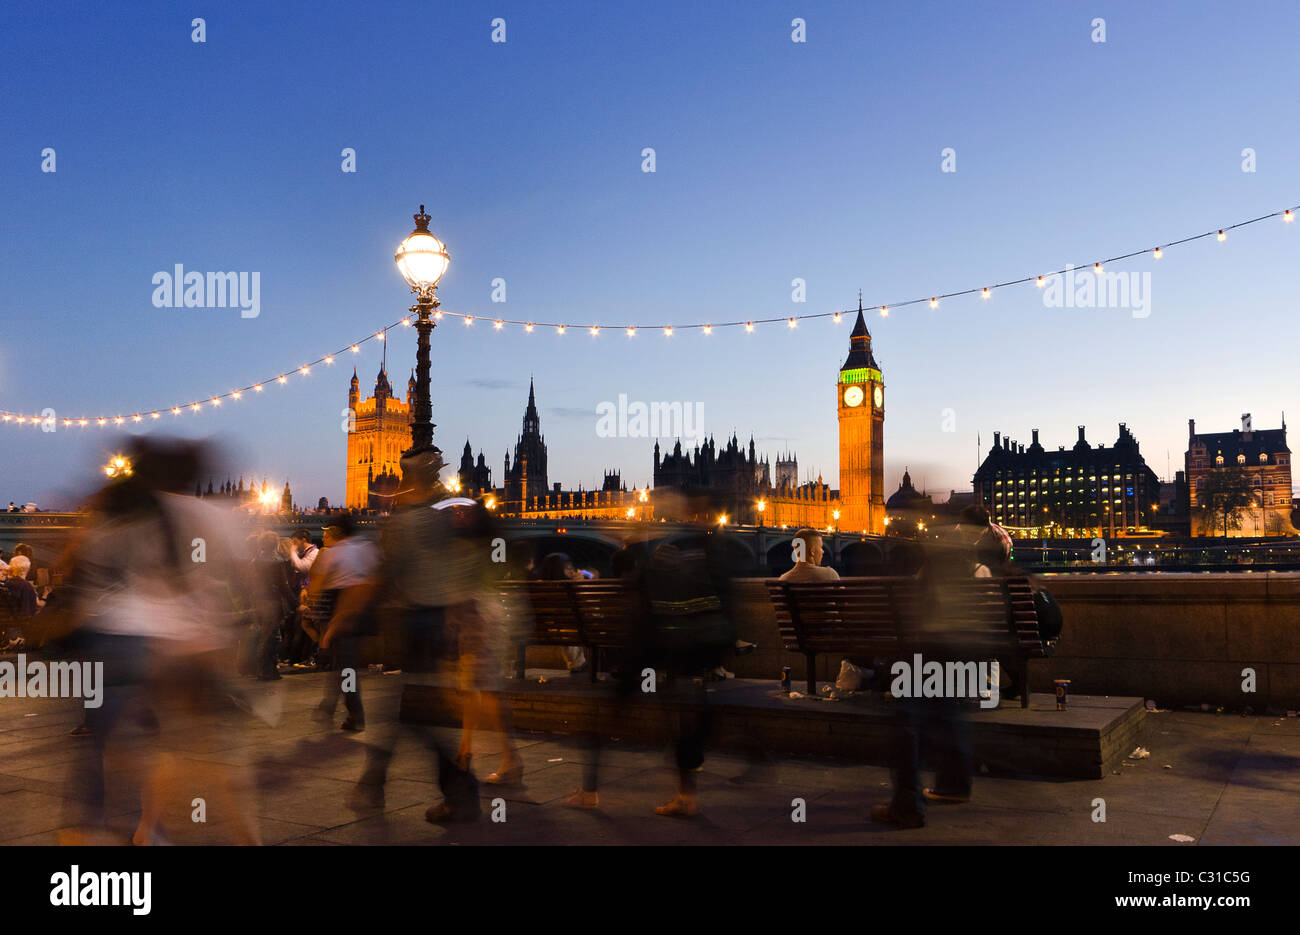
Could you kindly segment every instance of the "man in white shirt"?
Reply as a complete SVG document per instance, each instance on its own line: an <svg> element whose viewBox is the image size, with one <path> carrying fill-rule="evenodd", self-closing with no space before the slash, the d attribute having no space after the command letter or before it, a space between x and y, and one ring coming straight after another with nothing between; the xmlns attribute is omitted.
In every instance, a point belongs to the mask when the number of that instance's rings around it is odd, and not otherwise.
<svg viewBox="0 0 1300 935"><path fill-rule="evenodd" d="M281 541L281 547L287 559L296 572L304 576L309 575L312 567L315 562L320 550L311 542L308 531L302 527L292 533L290 539Z"/></svg>
<svg viewBox="0 0 1300 935"><path fill-rule="evenodd" d="M318 716L323 720L332 720L339 694L343 694L348 716L340 727L346 731L364 731L365 721L359 688L361 631L367 624L381 563L381 554L377 545L357 535L355 521L349 514L340 514L325 531L327 547L318 559L314 559L309 598L313 603L324 594L333 593L335 597L328 621L319 622L321 629L320 647L324 651L333 650L336 672L327 680L325 696L318 708Z"/></svg>
<svg viewBox="0 0 1300 935"><path fill-rule="evenodd" d="M834 581L840 577L834 568L820 565L823 554L823 546L820 534L809 528L799 529L792 540L792 549L796 561L794 567L781 575L779 580L797 582Z"/></svg>

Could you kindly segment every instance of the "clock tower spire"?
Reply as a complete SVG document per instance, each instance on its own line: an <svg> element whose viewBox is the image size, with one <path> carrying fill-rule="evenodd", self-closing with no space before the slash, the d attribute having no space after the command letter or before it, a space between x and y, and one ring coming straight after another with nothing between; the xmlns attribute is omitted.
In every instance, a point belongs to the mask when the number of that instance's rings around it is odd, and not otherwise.
<svg viewBox="0 0 1300 935"><path fill-rule="evenodd" d="M883 462L883 379L871 347L871 336L867 328L860 294L856 321L850 336L850 352L838 374L836 387L839 430L839 456L841 515L838 526L847 532L860 531L876 534L884 533Z"/></svg>

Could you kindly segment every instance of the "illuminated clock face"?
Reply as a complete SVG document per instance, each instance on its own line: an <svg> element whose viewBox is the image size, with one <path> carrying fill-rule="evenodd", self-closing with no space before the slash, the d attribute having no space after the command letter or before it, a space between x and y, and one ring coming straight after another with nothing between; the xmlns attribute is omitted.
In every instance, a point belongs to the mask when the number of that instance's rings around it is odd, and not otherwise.
<svg viewBox="0 0 1300 935"><path fill-rule="evenodd" d="M873 392L873 400L876 408L881 408L883 405L883 389L879 386L875 386Z"/></svg>
<svg viewBox="0 0 1300 935"><path fill-rule="evenodd" d="M845 390L843 398L846 406L851 407L856 407L861 405L864 398L864 394L862 388L857 386L852 386Z"/></svg>

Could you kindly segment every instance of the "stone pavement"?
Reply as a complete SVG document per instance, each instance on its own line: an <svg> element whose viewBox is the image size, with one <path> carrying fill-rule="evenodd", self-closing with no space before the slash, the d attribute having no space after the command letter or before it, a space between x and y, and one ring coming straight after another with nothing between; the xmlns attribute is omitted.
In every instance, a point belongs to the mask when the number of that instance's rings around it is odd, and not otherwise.
<svg viewBox="0 0 1300 935"><path fill-rule="evenodd" d="M1169 844L1171 834L1187 834L1203 844L1300 844L1300 719L1175 712L1150 714L1141 743L1152 752L1100 780L1051 781L978 777L970 804L932 807L926 828L904 831L874 825L866 818L872 805L889 800L887 769L827 758L783 758L740 787L728 782L746 770L746 760L734 755L710 756L700 777L703 816L690 821L655 816L651 810L671 795L674 777L664 750L617 742L605 746L599 811L571 811L558 801L579 785L584 754L573 737L533 732L517 737L526 769L525 785L501 789L483 784L484 818L474 825L433 826L423 820L425 808L439 799L428 754L407 735L398 743L383 810L353 812L345 800L362 767L366 734L346 734L311 718L326 676L307 673L272 683L241 682L252 693L281 693L282 717L274 727L237 715L179 718L164 710L161 734L152 737L133 724L123 728L109 755L109 831L113 842L126 843L139 815L139 785L148 753L162 746L174 754L182 776L165 808L167 832L175 844L229 843L233 836L217 780L223 768L243 769L256 783L251 800L266 844L789 844ZM66 780L70 765L90 755L91 740L68 736L82 718L79 701L0 698L0 844L56 844L78 791ZM400 690L400 677L365 673L361 684L368 711ZM499 738L482 732L476 739L475 772L482 777L496 767ZM190 821L194 796L207 799L207 823ZM506 821L490 821L491 799L504 799ZM806 822L790 820L795 798L806 801ZM1105 799L1106 822L1091 820L1098 797Z"/></svg>

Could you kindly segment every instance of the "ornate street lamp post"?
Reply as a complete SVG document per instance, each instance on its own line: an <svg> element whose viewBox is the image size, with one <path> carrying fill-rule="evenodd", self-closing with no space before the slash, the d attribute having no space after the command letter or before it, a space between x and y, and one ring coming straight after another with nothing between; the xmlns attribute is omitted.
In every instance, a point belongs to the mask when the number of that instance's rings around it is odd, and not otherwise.
<svg viewBox="0 0 1300 935"><path fill-rule="evenodd" d="M418 337L415 398L413 403L412 444L403 456L431 451L441 459L441 452L433 443L433 430L430 388L430 337L435 324L432 319L434 311L440 304L435 294L436 286L450 263L445 245L427 230L430 219L421 204L419 213L414 216L416 230L401 243L395 255L395 261L401 274L416 296L416 303L409 308L417 317L416 326Z"/></svg>

